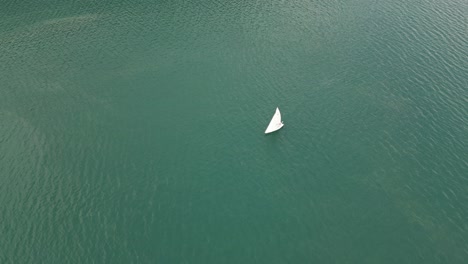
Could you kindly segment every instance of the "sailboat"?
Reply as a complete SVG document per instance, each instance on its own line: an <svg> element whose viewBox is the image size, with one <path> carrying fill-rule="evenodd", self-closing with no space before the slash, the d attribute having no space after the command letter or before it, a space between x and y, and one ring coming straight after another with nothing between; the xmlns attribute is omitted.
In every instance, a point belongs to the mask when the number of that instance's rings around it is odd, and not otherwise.
<svg viewBox="0 0 468 264"><path fill-rule="evenodd" d="M281 114L278 107L277 106L276 111L269 124L265 131L265 134L267 134L278 130L284 126L284 125L281 119Z"/></svg>

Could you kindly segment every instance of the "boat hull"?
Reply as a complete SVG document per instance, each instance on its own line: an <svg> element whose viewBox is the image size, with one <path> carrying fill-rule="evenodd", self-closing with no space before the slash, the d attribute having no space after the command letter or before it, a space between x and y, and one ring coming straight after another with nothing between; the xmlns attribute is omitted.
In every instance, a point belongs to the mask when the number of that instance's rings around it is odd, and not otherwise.
<svg viewBox="0 0 468 264"><path fill-rule="evenodd" d="M276 128L276 129L269 131L268 130L264 132L266 133L264 134L269 134L279 130L280 129L285 125L283 124L281 124L281 125Z"/></svg>

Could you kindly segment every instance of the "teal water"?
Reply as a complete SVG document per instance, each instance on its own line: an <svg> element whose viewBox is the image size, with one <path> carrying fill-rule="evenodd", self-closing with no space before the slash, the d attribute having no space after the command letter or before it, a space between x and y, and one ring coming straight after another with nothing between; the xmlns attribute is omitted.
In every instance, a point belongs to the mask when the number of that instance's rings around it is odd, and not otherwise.
<svg viewBox="0 0 468 264"><path fill-rule="evenodd" d="M467 1L458 0L385 1L365 0L336 1L6 1L0 11L0 263L468 263L468 58ZM272 135L262 134L278 105L282 111L285 127Z"/></svg>

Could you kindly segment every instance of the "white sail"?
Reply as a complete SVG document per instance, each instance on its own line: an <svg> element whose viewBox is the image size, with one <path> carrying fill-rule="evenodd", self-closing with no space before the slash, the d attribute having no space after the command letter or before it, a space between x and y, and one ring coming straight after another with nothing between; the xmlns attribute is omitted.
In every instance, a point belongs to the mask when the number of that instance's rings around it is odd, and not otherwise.
<svg viewBox="0 0 468 264"><path fill-rule="evenodd" d="M280 129L284 125L281 119L281 114L278 107L277 106L276 111L267 128L265 131L265 134L267 134L275 131Z"/></svg>

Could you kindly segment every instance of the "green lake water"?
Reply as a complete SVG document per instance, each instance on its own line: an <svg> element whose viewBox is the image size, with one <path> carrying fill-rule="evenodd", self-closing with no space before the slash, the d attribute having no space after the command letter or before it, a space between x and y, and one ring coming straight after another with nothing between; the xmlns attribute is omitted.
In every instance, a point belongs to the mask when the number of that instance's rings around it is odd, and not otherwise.
<svg viewBox="0 0 468 264"><path fill-rule="evenodd" d="M464 0L379 1L375 0L225 1L26 1L3 1L0 10L0 263L269 263L425 263L468 263L468 3ZM279 132L263 135L276 107L280 107L285 125Z"/></svg>

